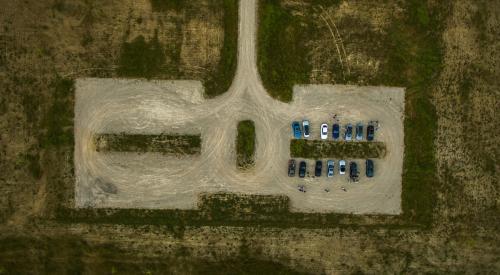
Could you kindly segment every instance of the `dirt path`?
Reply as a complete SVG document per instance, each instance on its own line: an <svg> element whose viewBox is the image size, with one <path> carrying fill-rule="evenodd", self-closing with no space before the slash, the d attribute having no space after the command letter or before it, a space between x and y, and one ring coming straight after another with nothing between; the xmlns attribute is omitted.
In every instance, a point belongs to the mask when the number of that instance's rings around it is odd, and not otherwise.
<svg viewBox="0 0 500 275"><path fill-rule="evenodd" d="M223 191L243 193L272 194L284 194L291 197L293 211L328 212L378 213L397 214L401 212L400 200L403 145L403 118L404 92L401 88L315 85L297 86L294 90L294 100L290 105L272 99L264 89L257 71L256 60L256 22L257 0L245 0L240 2L238 66L235 78L228 92L214 99L204 100L202 84L197 81L156 81L113 79L79 79L76 84L75 133L76 206L151 208L174 208L187 209L196 207L197 193ZM346 177L336 175L333 179L321 178L289 178L286 173L286 167L289 156L290 122L308 117L312 124L312 138L319 138L319 123L328 122L331 126L333 113L339 114L341 122L351 122L379 120L383 127L377 134L379 140L388 142L388 155L382 160L376 160L377 176L369 180L363 177L358 184L349 184ZM97 153L90 142L93 133L110 133L115 132L144 133L202 133L202 151L199 157L174 158L157 154ZM237 122L248 118L255 122L257 139L256 164L252 170L241 172L236 167L235 143ZM118 190L116 194L105 193L101 187L103 182L111 184ZM305 184L309 192L303 194L296 189L299 184ZM341 191L340 186L345 186L349 192Z"/></svg>

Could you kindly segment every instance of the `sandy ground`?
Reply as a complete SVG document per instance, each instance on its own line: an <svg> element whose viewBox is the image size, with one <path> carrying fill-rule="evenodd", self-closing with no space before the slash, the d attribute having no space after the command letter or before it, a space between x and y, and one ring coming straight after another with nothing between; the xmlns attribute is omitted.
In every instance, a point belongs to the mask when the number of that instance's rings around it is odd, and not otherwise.
<svg viewBox="0 0 500 275"><path fill-rule="evenodd" d="M173 208L185 209L196 208L197 196L200 192L216 192L220 191L259 194L284 194L290 197L293 211L397 214L401 212L401 180L403 156L403 124L404 90L400 88L317 85L295 86L294 91L294 100L290 105L272 99L263 88L256 67L255 43L256 27L256 0L247 0L240 3L238 69L230 91L210 101L203 98L203 87L199 81L156 81L113 79L78 79L76 85L75 128L75 162L76 184L75 191L77 207ZM319 138L319 126L322 122L333 123L332 116L335 112L341 123L378 120L381 126L376 138L387 143L388 152L385 158L375 161L376 177L369 179L363 176L359 183L348 183L347 178L336 175L332 178L289 178L286 172L289 155L290 121L306 118L311 121L312 139ZM118 132L141 133L202 133L202 155L195 157L176 158L155 154L111 153L97 153L91 142L93 133L114 133ZM236 168L235 142L237 121L248 119L255 121L257 140L255 168L243 173ZM305 194L297 190L298 184L304 184L308 190ZM110 183L117 190L116 194L107 193ZM364 175L363 160L357 160ZM313 160L309 160L309 169L312 175ZM347 192L341 190L341 186L345 187Z"/></svg>

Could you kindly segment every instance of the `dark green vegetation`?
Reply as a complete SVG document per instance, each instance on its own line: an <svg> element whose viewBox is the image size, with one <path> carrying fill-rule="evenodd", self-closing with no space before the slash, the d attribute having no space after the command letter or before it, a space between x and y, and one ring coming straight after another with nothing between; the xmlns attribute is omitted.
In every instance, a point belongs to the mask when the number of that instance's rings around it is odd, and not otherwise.
<svg viewBox="0 0 500 275"><path fill-rule="evenodd" d="M424 2L413 0L408 2L408 16L404 21L398 24L393 24L390 47L395 52L390 61L393 77L399 76L397 84L407 87L406 96L406 109L404 126L405 134L405 150L403 171L402 194L402 206L405 217L414 222L430 226L432 222L432 214L436 205L436 189L438 182L436 175L436 153L435 142L437 127L437 119L435 107L431 101L433 88L442 66L443 55L440 42L442 31L444 27L444 22L439 20L445 17L439 11L445 11L448 4L444 3L430 10Z"/></svg>
<svg viewBox="0 0 500 275"><path fill-rule="evenodd" d="M69 79L58 78L52 83L53 99L52 103L42 122L45 130L42 137L41 145L45 147L53 146L72 145L74 141L73 128L74 85L74 81Z"/></svg>
<svg viewBox="0 0 500 275"><path fill-rule="evenodd" d="M150 0L151 5L153 10L161 12L164 12L170 10L179 10L183 8L184 6L184 0Z"/></svg>
<svg viewBox="0 0 500 275"><path fill-rule="evenodd" d="M139 36L129 43L124 41L122 48L119 67L117 71L120 76L129 77L138 77L151 78L157 74L165 62L165 52L156 35L151 41L146 41L143 36Z"/></svg>
<svg viewBox="0 0 500 275"><path fill-rule="evenodd" d="M248 120L238 122L237 131L236 149L237 157L237 164L239 168L247 168L254 164L255 144L256 135L255 132L255 126L252 120Z"/></svg>
<svg viewBox="0 0 500 275"><path fill-rule="evenodd" d="M315 140L293 139L290 142L290 151L291 157L315 159L324 158L381 158L385 156L386 150L385 144L381 142L343 142Z"/></svg>
<svg viewBox="0 0 500 275"><path fill-rule="evenodd" d="M49 237L42 237L38 238L30 236L17 237L3 236L0 240L0 274L198 274L202 275L209 274L227 275L238 274L269 274L298 275L302 274L277 262L265 259L250 249L244 243L233 256L216 262L194 257L190 248L181 246L176 251L175 255L165 256L160 259L153 259L143 256L138 258L139 264L122 260L130 256L127 250L114 245L106 244L94 245L74 236L66 235L57 238ZM36 257L35 254L41 254L45 257ZM25 251L30 251L29 256Z"/></svg>
<svg viewBox="0 0 500 275"><path fill-rule="evenodd" d="M222 217L226 216L236 216L240 214L263 215L286 213L289 209L289 197L282 195L240 195L224 193L217 193L213 194L200 194L198 207L201 212L209 213L212 215L218 215Z"/></svg>
<svg viewBox="0 0 500 275"><path fill-rule="evenodd" d="M287 228L293 227L302 228L327 228L334 227L353 228L366 227L395 229L400 228L417 228L417 224L409 224L398 216L376 215L356 215L332 213L312 213L290 212L288 208L289 200L286 196L269 196L243 195L227 193L220 193L216 194L208 194L200 196L198 204L199 210L187 210L171 209L159 210L137 209L122 209L84 208L78 209L67 207L59 207L55 213L56 221L64 223L117 224L140 226L145 224L156 225L163 225L176 236L181 238L187 226L193 227L210 226L249 226Z"/></svg>
<svg viewBox="0 0 500 275"><path fill-rule="evenodd" d="M171 79L187 79L200 78L205 87L205 95L210 98L221 94L227 91L231 84L235 74L237 62L238 14L238 1L234 0L219 0L210 2L211 9L218 12L223 10L222 20L221 24L224 32L224 37L222 45L220 58L214 67L206 68L207 72L202 75L194 75L183 70L181 63L180 51L182 46L182 25L188 22L176 21L177 26L175 36L178 38L166 46L159 42L156 34L149 42L142 36L138 36L130 42L123 42L119 64L117 71L118 75L125 77L162 78ZM195 8L196 2L173 0L151 0L153 10L162 13L172 11L191 14Z"/></svg>
<svg viewBox="0 0 500 275"><path fill-rule="evenodd" d="M172 135L164 134L156 135L134 134L128 134L122 133L120 134L98 134L94 136L94 143L98 152L107 152L111 151L122 152L137 152L141 153L148 152L158 152L164 154L184 155L191 154L199 154L201 149L201 135Z"/></svg>
<svg viewBox="0 0 500 275"><path fill-rule="evenodd" d="M204 81L205 87L205 94L209 97L214 97L227 91L229 88L235 75L237 63L237 49L238 27L238 0L223 0L224 19L223 20L224 37L223 46L221 52L221 58L214 72Z"/></svg>
<svg viewBox="0 0 500 275"><path fill-rule="evenodd" d="M307 27L306 22L301 21L298 17L294 16L280 5L280 0L270 0L268 1L260 1L259 6L258 54L258 68L264 85L271 96L282 101L287 102L292 101L292 88L294 84L304 84L308 83L311 67L307 61L308 50L305 43L308 41L311 29Z"/></svg>

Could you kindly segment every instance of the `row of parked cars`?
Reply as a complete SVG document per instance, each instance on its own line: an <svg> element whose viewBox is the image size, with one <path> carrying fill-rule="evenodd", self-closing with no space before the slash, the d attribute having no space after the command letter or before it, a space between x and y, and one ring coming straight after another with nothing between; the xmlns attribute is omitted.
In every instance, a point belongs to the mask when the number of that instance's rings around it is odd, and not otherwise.
<svg viewBox="0 0 500 275"><path fill-rule="evenodd" d="M358 181L359 175L358 164L354 161L349 161L349 177L354 181ZM374 177L374 161L368 158L365 162L366 170L365 168L365 173L367 177ZM326 171L327 177L333 177L335 173L335 160L326 160ZM296 173L296 163L295 159L290 159L288 163L288 177L294 177ZM316 160L315 165L314 172L314 176L321 177L323 169L323 160ZM307 170L307 165L306 161L302 160L299 164L298 174L300 178L305 178ZM345 160L338 160L338 174L342 175L346 174L347 169Z"/></svg>
<svg viewBox="0 0 500 275"><path fill-rule="evenodd" d="M310 124L308 120L303 120L302 125L297 121L292 122L292 131L294 139L309 138L310 134ZM349 141L353 140L353 136L354 128L352 123L346 124L343 136L344 140ZM334 140L338 140L341 135L341 125L338 123L334 123L332 126L331 135ZM366 128L366 139L370 141L374 140L375 132L375 126L373 123L369 123ZM355 126L356 133L355 138L357 140L363 140L363 131L364 127L363 123L357 123ZM329 134L328 124L322 123L320 129L320 135L321 139L328 139L328 132Z"/></svg>

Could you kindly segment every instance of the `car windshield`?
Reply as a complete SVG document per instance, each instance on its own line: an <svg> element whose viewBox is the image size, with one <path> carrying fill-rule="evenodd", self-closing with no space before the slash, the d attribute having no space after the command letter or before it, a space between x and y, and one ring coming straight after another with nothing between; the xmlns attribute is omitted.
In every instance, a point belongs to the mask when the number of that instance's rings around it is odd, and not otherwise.
<svg viewBox="0 0 500 275"><path fill-rule="evenodd" d="M304 130L307 134L309 131L309 126L307 125L304 126Z"/></svg>

